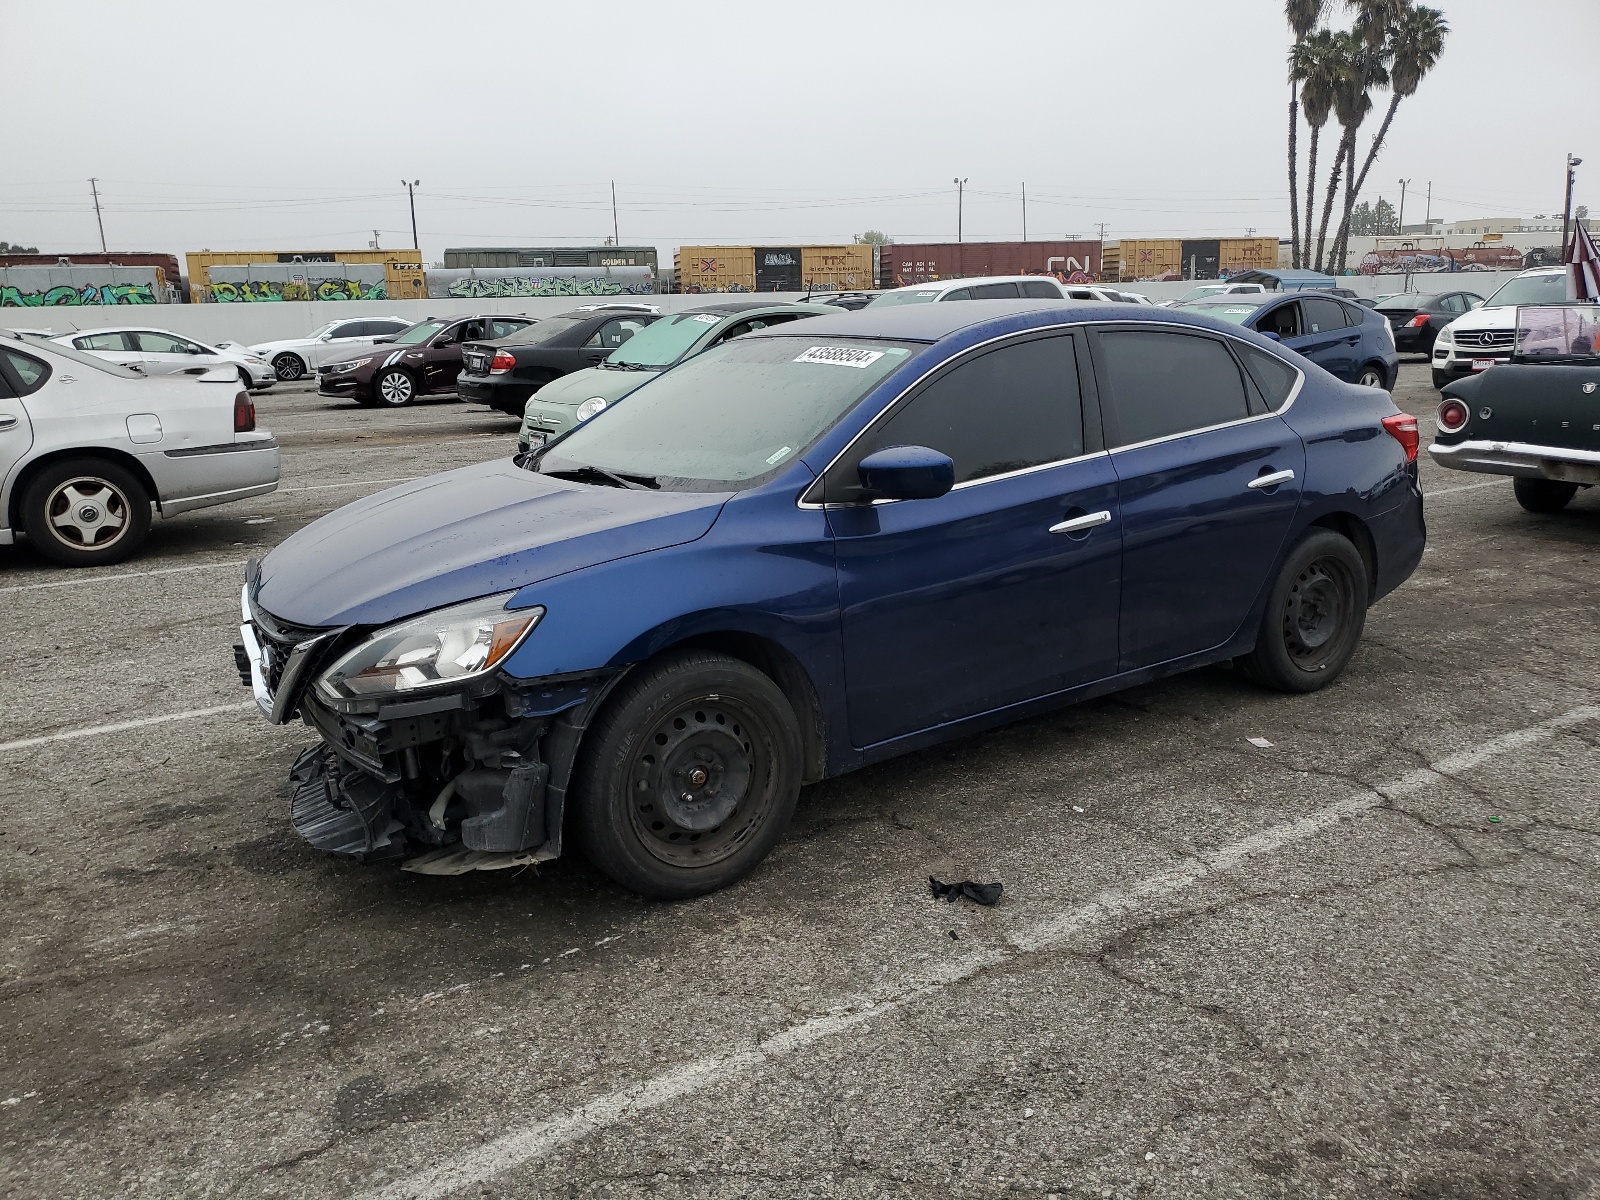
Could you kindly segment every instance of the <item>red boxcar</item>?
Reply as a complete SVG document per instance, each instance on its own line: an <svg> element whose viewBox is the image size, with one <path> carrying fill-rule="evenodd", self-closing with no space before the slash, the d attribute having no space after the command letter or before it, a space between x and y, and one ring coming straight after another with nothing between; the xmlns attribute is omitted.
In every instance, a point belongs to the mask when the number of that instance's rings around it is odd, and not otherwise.
<svg viewBox="0 0 1600 1200"><path fill-rule="evenodd" d="M895 243L879 247L879 287L890 288L951 278L999 275L1050 274L1064 280L1083 282L1098 278L1101 268L1100 242L1094 240L1067 241L989 242L917 244Z"/></svg>

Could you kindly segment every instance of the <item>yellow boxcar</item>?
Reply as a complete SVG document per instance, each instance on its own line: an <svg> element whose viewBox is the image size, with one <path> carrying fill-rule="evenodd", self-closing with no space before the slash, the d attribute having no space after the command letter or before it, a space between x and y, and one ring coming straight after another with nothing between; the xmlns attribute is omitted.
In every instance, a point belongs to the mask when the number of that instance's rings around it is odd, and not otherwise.
<svg viewBox="0 0 1600 1200"><path fill-rule="evenodd" d="M812 291L846 291L869 290L873 289L873 248L869 243L826 246L801 246L802 286Z"/></svg>
<svg viewBox="0 0 1600 1200"><path fill-rule="evenodd" d="M1220 238L1219 267L1220 273L1231 275L1246 270L1264 269L1269 270L1278 267L1278 237L1257 236L1241 238Z"/></svg>
<svg viewBox="0 0 1600 1200"><path fill-rule="evenodd" d="M683 246L676 251L675 262L679 290L685 294L731 292L755 292L755 247L703 246Z"/></svg>
<svg viewBox="0 0 1600 1200"><path fill-rule="evenodd" d="M1183 277L1182 262L1182 241L1178 239L1121 239L1119 248L1120 281L1178 279Z"/></svg>
<svg viewBox="0 0 1600 1200"><path fill-rule="evenodd" d="M276 264L300 261L379 264L392 263L417 263L419 256L417 251L363 249L332 251L276 251L192 252L185 255L189 278L191 286L209 286L209 268L214 265Z"/></svg>
<svg viewBox="0 0 1600 1200"><path fill-rule="evenodd" d="M419 263L390 261L384 264L385 287L388 299L427 299L426 279L424 270Z"/></svg>

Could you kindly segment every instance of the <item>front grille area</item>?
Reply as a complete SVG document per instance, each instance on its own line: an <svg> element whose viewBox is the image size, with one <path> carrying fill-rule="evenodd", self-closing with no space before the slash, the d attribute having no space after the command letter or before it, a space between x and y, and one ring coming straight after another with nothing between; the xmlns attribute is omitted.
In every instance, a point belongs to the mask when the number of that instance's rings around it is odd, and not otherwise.
<svg viewBox="0 0 1600 1200"><path fill-rule="evenodd" d="M1510 350L1515 343L1515 331L1510 329L1498 330L1472 331L1454 334L1455 345L1463 351L1486 350Z"/></svg>
<svg viewBox="0 0 1600 1200"><path fill-rule="evenodd" d="M269 692L275 696L282 678L283 671L291 653L296 645L326 631L313 627L304 627L285 622L252 604L251 622L262 650L264 675Z"/></svg>

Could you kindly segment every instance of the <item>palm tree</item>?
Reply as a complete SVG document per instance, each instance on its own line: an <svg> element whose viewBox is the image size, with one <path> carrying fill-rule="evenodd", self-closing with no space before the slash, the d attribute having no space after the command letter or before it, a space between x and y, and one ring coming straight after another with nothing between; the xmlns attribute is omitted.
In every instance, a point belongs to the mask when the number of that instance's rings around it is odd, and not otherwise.
<svg viewBox="0 0 1600 1200"><path fill-rule="evenodd" d="M1320 133L1330 114L1340 69L1340 49L1333 32L1323 29L1297 43L1290 53L1290 77L1299 86L1299 103L1311 132L1308 153L1305 211L1306 215L1304 246L1300 245L1298 228L1294 229L1293 260L1296 266L1310 266L1310 238L1315 207L1314 198ZM1291 198L1297 206L1297 199L1292 192Z"/></svg>
<svg viewBox="0 0 1600 1200"><path fill-rule="evenodd" d="M1289 105L1288 158L1289 195L1291 214L1291 245L1294 268L1300 268L1301 247L1297 179L1297 137L1299 101L1291 51L1291 96ZM1322 21L1329 0L1285 0L1285 15L1295 39L1294 46L1295 51ZM1308 204L1307 217L1307 229L1309 234L1310 209Z"/></svg>
<svg viewBox="0 0 1600 1200"><path fill-rule="evenodd" d="M1352 32L1333 32L1329 66L1334 75L1332 107L1343 130L1332 170L1328 179L1314 257L1314 270L1323 270L1326 262L1324 253L1327 231L1340 179L1343 174L1356 131L1372 106L1369 89L1374 72L1383 70L1381 64L1367 48L1361 37Z"/></svg>
<svg viewBox="0 0 1600 1200"><path fill-rule="evenodd" d="M1412 7L1408 4L1396 24L1390 28L1386 50L1389 60L1390 100L1385 116L1374 138L1359 174L1355 179L1352 198L1348 201L1341 235L1346 237L1354 195L1358 195L1370 169L1381 149L1401 100L1416 93L1423 78L1438 64L1449 28L1439 10L1426 7Z"/></svg>

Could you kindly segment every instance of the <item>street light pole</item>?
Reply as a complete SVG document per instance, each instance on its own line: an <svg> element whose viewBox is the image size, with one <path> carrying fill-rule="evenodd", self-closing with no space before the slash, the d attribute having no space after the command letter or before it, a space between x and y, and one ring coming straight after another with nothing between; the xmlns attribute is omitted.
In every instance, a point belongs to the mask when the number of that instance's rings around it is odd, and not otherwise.
<svg viewBox="0 0 1600 1200"><path fill-rule="evenodd" d="M958 245L962 243L963 238L962 231L963 215L964 185L969 179L957 177L952 180L958 186Z"/></svg>
<svg viewBox="0 0 1600 1200"><path fill-rule="evenodd" d="M1575 157L1569 153L1566 158L1566 183L1563 222L1563 260L1566 259L1569 248L1572 202L1572 197L1575 180L1575 169L1582 164L1583 159Z"/></svg>
<svg viewBox="0 0 1600 1200"><path fill-rule="evenodd" d="M414 188L420 185L420 180L402 181L402 185L407 189L413 235L413 241L414 249L421 250L418 238L415 212L414 193Z"/></svg>
<svg viewBox="0 0 1600 1200"><path fill-rule="evenodd" d="M103 226L103 222L97 188L97 177L91 177L90 180L97 221L103 253L107 252L107 246ZM1570 186L1569 188L1569 200L1570 198Z"/></svg>
<svg viewBox="0 0 1600 1200"><path fill-rule="evenodd" d="M1406 196L1406 190L1409 184L1409 179L1399 179L1402 190L1397 218L1397 233L1403 236L1404 232L1404 223L1403 219Z"/></svg>

